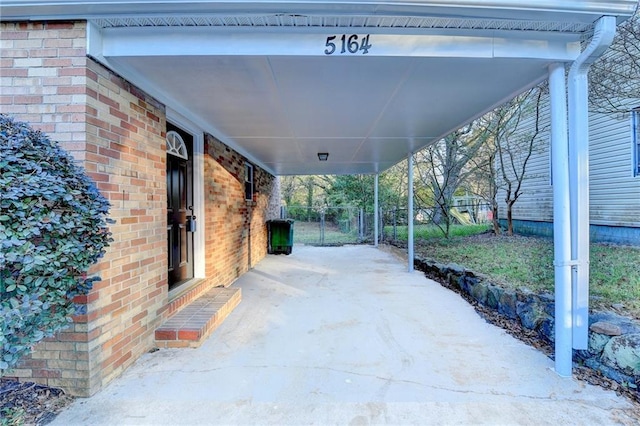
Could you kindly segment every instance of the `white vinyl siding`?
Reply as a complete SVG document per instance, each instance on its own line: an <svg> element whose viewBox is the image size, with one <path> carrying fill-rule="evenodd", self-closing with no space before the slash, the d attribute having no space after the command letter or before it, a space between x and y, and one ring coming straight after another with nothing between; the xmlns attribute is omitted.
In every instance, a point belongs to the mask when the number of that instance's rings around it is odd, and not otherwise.
<svg viewBox="0 0 640 426"><path fill-rule="evenodd" d="M634 152L633 165L632 164L634 176L640 176L640 108L636 108L632 113L632 125L633 131L632 138L633 144L632 148Z"/></svg>
<svg viewBox="0 0 640 426"><path fill-rule="evenodd" d="M640 179L630 172L629 165L633 163L637 170L638 141L632 139L637 136L637 126L634 134L632 114L599 114L591 113L589 119L590 143L590 224L614 226L640 227ZM545 142L532 158L527 172L528 176L523 185L523 194L514 206L514 219L540 221L552 221L553 213L553 203L550 170L550 144L547 132ZM506 218L504 191L497 194L500 207L500 218ZM548 108L543 109L545 123L549 123Z"/></svg>
<svg viewBox="0 0 640 426"><path fill-rule="evenodd" d="M640 181L630 173L629 166L634 157L632 142L632 120L629 114L590 114L590 194L591 206L590 217L593 224L620 226L640 226Z"/></svg>
<svg viewBox="0 0 640 426"><path fill-rule="evenodd" d="M540 128L545 130L538 135L536 142L536 147L528 163L522 187L524 192L513 206L513 215L514 219L541 221L552 221L553 203L550 172L551 166L550 161L549 104L544 99L540 114ZM506 218L505 190L501 189L498 194L499 218ZM534 127L535 123L533 115L523 119L520 125L523 132L530 132Z"/></svg>

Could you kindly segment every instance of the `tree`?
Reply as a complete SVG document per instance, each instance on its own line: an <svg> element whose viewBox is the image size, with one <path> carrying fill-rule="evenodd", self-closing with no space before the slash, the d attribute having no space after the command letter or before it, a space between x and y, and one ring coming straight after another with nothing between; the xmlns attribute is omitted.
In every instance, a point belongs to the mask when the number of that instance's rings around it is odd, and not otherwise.
<svg viewBox="0 0 640 426"><path fill-rule="evenodd" d="M546 86L538 86L525 92L493 111L489 119L488 128L492 131L495 144L495 156L497 160L497 172L500 178L500 185L505 193L505 201L507 209L507 235L513 235L513 206L522 194L522 185L525 178L527 166L532 155L536 150L540 142L538 137L544 130L541 126L541 108L543 95L546 91ZM530 118L533 122L532 131L523 130L526 126L520 126L525 118Z"/></svg>
<svg viewBox="0 0 640 426"><path fill-rule="evenodd" d="M618 26L616 37L607 52L592 65L589 72L590 100L591 106L594 111L606 113L628 112L627 100L632 100L636 102L640 101L640 11L637 10L634 16Z"/></svg>
<svg viewBox="0 0 640 426"><path fill-rule="evenodd" d="M299 188L300 184L300 179L296 176L284 176L280 178L281 186L281 192L282 198L286 207L290 207L292 204L293 198L295 194Z"/></svg>
<svg viewBox="0 0 640 426"><path fill-rule="evenodd" d="M428 195L435 202L435 206L432 221L442 230L444 235L448 238L452 220L451 209L454 195L463 182L471 176L477 164L472 162L490 135L485 129L472 123L455 131L439 141L425 148L417 154L416 168L420 181L424 187L430 188ZM421 206L426 206L428 200L417 191L416 196Z"/></svg>
<svg viewBox="0 0 640 426"><path fill-rule="evenodd" d="M329 204L334 206L343 205L347 205L357 207L369 212L373 210L374 187L374 175L347 175L335 176L333 181L327 189L327 196Z"/></svg>
<svg viewBox="0 0 640 426"><path fill-rule="evenodd" d="M111 239L107 224L109 203L98 191L95 185L69 154L43 134L30 128L26 123L17 122L0 113L0 258L0 347L2 351L0 370L1 374L15 366L21 357L31 352L33 346L44 338L51 336L68 325L76 311L73 297L88 293L97 277L87 277L88 269L102 256Z"/></svg>

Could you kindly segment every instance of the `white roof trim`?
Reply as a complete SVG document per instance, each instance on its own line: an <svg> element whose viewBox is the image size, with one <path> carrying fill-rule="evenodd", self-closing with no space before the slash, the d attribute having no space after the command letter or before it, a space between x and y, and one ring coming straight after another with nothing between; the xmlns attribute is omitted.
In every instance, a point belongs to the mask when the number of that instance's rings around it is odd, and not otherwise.
<svg viewBox="0 0 640 426"><path fill-rule="evenodd" d="M281 15L286 19L298 19L289 14L301 15L304 21L307 16L336 14L342 16L375 15L387 17L418 16L440 18L453 17L463 19L494 19L554 22L579 22L591 24L604 15L616 16L622 19L632 15L637 6L637 0L528 0L406 0L400 1L358 0L323 2L315 0L297 1L237 0L233 1L207 0L133 0L127 1L115 0L3 0L0 6L0 16L2 20L33 19L95 19L111 17L123 18L130 17L144 17L152 15L203 15L219 14L234 15L251 14Z"/></svg>

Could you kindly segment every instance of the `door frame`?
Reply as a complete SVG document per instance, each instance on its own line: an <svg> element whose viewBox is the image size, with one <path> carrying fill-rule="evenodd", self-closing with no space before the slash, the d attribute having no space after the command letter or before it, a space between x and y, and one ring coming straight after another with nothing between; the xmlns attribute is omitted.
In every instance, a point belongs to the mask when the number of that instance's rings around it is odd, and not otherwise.
<svg viewBox="0 0 640 426"><path fill-rule="evenodd" d="M186 290L191 288L197 282L206 277L205 270L205 234L206 230L205 223L204 188L204 131L192 122L171 108L166 107L166 120L193 136L193 192L194 214L197 219L197 230L193 235L193 248L194 276L190 281L169 292L169 299L175 298Z"/></svg>

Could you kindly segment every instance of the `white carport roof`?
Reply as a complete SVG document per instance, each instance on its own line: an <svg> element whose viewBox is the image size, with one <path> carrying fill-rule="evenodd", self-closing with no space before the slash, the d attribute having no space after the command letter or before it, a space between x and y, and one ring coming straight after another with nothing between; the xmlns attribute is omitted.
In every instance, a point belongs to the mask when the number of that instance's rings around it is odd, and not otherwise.
<svg viewBox="0 0 640 426"><path fill-rule="evenodd" d="M376 173L384 170L548 76L549 63L573 61L580 52L580 41L589 35L596 20L606 14L623 19L634 12L636 0L591 1L587 0L401 1L227 1L3 0L0 10L1 20L86 19L90 22L89 54L197 125L239 151L264 168L277 175ZM348 40L356 34L359 46L367 35L370 49L349 53ZM329 161L318 162L318 152L329 152ZM345 53L341 53L343 34L346 42ZM330 42L337 45L335 52L326 55L332 48Z"/></svg>

